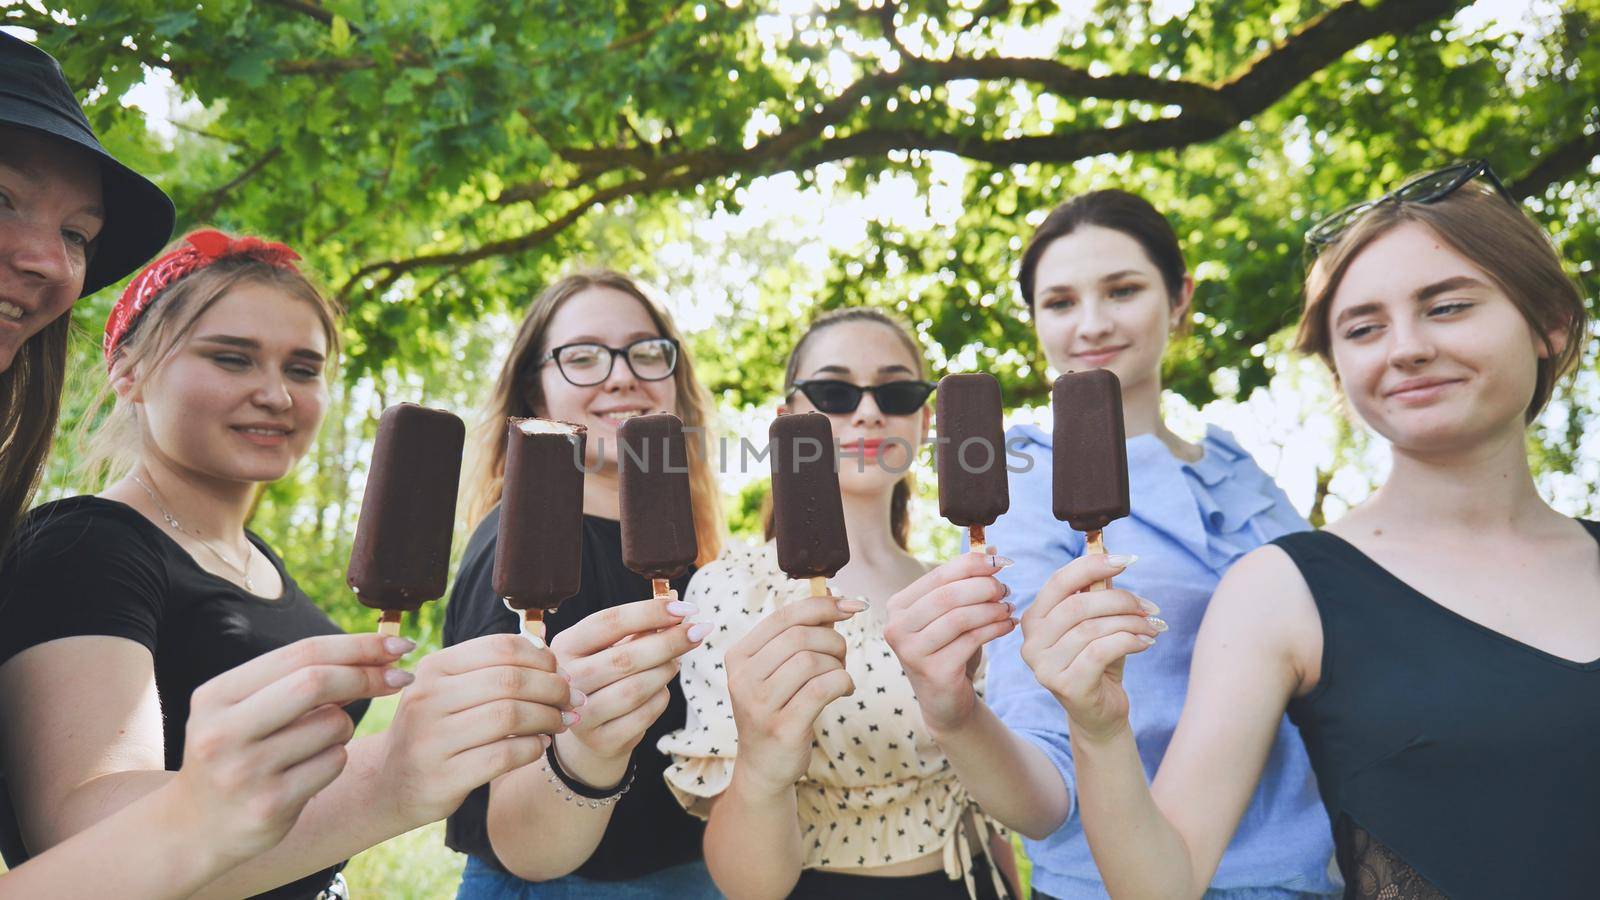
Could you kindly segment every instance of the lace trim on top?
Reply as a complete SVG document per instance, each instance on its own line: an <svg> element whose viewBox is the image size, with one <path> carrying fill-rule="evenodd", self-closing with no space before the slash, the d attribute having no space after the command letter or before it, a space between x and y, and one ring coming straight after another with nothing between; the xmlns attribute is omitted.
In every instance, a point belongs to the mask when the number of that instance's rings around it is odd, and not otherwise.
<svg viewBox="0 0 1600 900"><path fill-rule="evenodd" d="M1449 900L1448 896L1431 884L1396 853L1346 816L1341 816L1336 838L1340 868L1346 879L1345 900Z"/></svg>

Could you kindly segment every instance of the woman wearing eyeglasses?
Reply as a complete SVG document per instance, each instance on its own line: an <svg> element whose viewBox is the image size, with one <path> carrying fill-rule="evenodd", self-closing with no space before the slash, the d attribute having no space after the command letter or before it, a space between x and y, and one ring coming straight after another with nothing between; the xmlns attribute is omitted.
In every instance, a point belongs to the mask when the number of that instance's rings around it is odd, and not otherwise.
<svg viewBox="0 0 1600 900"><path fill-rule="evenodd" d="M736 898L993 898L1006 892L989 854L1011 872L1010 849L955 776L923 723L924 713L884 636L889 609L934 590L972 604L990 638L1014 628L1002 586L993 576L1006 561L970 554L933 569L907 552L910 455L926 438L930 414L922 353L904 328L880 312L856 307L820 316L802 337L788 359L781 412L828 414L839 449L839 476L851 561L828 582L832 597L810 597L807 583L786 578L777 566L775 544L731 550L696 574L686 595L714 625L701 650L686 656L683 682L690 709L687 727L660 742L675 760L666 778L690 812L709 817L705 841L707 863L721 890Z"/></svg>
<svg viewBox="0 0 1600 900"><path fill-rule="evenodd" d="M1127 692L1139 700L1130 726L1141 765L1153 775L1165 752L1185 696L1195 635L1217 580L1237 559L1270 539L1307 527L1286 498L1228 433L1213 427L1197 445L1173 435L1161 417L1161 363L1170 337L1189 316L1193 287L1174 229L1150 203L1128 192L1108 190L1081 195L1061 205L1042 222L1023 255L1018 277L1042 350L1058 372L1102 367L1117 374L1122 388L1131 494L1131 515L1108 526L1105 542L1121 556L1118 584L1161 603L1144 607L1126 624L1157 647L1126 671ZM1047 429L1019 425L1009 432L1010 449L1031 464L1012 467L1009 511L987 530L993 549L1017 561L1000 575L1023 612L1022 629L1001 637L989 651L987 704L980 702L969 674L948 664L948 646L972 634L957 618L964 613L924 600L899 613L890 638L920 697L931 728L958 773L985 809L1026 836L1035 896L1073 898L1106 897L1074 803L1075 763L1059 703L1031 672L1040 610L1059 606L1066 564L1084 556L1084 537L1054 518L1051 508L1052 437ZM1211 900L1292 900L1337 892L1328 875L1333 848L1302 743L1288 721L1272 729L1261 789L1249 797L1246 821L1209 883Z"/></svg>
<svg viewBox="0 0 1600 900"><path fill-rule="evenodd" d="M677 599L689 576L674 580L672 600L654 600L650 582L623 566L619 517L618 426L631 416L671 411L690 429L705 429L712 408L669 316L628 277L611 271L571 274L550 285L531 303L472 442L465 492L469 519L478 523L463 557L446 611L445 645L489 634L518 632L520 617L506 608L492 586L505 460L506 419L538 415L587 427L581 590L544 618L551 647L574 688L578 720L547 752L545 761L514 772L474 792L447 823L446 844L469 857L459 898L505 898L716 897L702 858L699 822L684 814L661 780L668 760L654 749L656 738L683 725L686 709L677 677L679 657L703 640L710 627L689 621L696 607ZM715 558L722 541L718 490L703 440L687 440L695 529L702 562Z"/></svg>
<svg viewBox="0 0 1600 900"><path fill-rule="evenodd" d="M1594 896L1600 862L1600 524L1562 516L1542 501L1529 472L1525 430L1582 352L1587 320L1582 299L1546 235L1476 163L1432 173L1312 230L1323 251L1309 272L1298 346L1330 363L1350 409L1391 445L1392 472L1371 498L1324 531L1287 535L1243 558L1220 584L1198 636L1187 702L1154 784L1147 784L1128 717L1145 699L1120 683L1124 657L1146 650L1139 597L1122 589L1080 594L1092 580L1117 572L1103 557L1085 557L1061 572L1056 597L1031 609L1025 655L1068 712L1082 818L1099 867L1115 897L1199 896L1242 817L1285 711L1306 740L1351 898L1573 898Z"/></svg>

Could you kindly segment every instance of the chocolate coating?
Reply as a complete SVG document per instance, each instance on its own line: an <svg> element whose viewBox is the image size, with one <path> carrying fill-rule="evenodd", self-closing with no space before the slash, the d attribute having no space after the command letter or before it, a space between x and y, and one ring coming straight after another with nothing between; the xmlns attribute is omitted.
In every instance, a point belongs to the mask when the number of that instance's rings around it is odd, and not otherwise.
<svg viewBox="0 0 1600 900"><path fill-rule="evenodd" d="M688 459L681 420L669 413L634 417L623 422L618 431L619 451L621 534L624 565L645 578L677 578L694 563L698 555L687 463Z"/></svg>
<svg viewBox="0 0 1600 900"><path fill-rule="evenodd" d="M379 610L415 611L426 601L440 598L446 589L465 431L463 420L445 411L402 402L385 410L380 419L346 578L362 605Z"/></svg>
<svg viewBox="0 0 1600 900"><path fill-rule="evenodd" d="M1062 375L1054 383L1052 401L1054 416L1053 441L1053 512L1057 519L1067 521L1073 529L1084 532L1099 531L1112 521L1129 515L1128 467L1120 385L1116 376L1108 370L1095 369Z"/></svg>
<svg viewBox="0 0 1600 900"><path fill-rule="evenodd" d="M940 514L953 524L964 527L990 525L1009 508L1001 393L998 381L988 373L948 374L938 383L936 419L938 442L936 455Z"/></svg>
<svg viewBox="0 0 1600 900"><path fill-rule="evenodd" d="M493 590L514 609L552 609L578 592L581 582L585 427L533 418L512 420L508 425L506 462L492 582Z"/></svg>
<svg viewBox="0 0 1600 900"><path fill-rule="evenodd" d="M778 416L769 427L769 447L771 455L774 524L779 568L791 578L832 577L850 559L837 470L837 451L828 417L819 413L801 413Z"/></svg>

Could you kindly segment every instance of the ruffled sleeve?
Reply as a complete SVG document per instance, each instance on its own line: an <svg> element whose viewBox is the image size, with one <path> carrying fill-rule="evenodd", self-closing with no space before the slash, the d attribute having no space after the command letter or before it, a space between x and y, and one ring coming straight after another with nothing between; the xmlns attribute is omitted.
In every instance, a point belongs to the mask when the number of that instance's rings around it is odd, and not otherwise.
<svg viewBox="0 0 1600 900"><path fill-rule="evenodd" d="M669 789L688 812L703 819L709 815L709 800L723 793L731 779L738 742L724 664L726 651L759 617L764 599L756 591L760 568L758 549L731 548L694 575L682 598L700 608L692 619L714 626L701 645L683 656L680 680L688 706L685 727L662 737L657 748L673 760L664 774Z"/></svg>
<svg viewBox="0 0 1600 900"><path fill-rule="evenodd" d="M1253 549L1286 533L1303 530L1308 526L1294 509L1287 496L1228 432L1211 425L1203 442L1205 452L1200 461L1182 465L1206 535L1206 545L1210 563L1220 572Z"/></svg>

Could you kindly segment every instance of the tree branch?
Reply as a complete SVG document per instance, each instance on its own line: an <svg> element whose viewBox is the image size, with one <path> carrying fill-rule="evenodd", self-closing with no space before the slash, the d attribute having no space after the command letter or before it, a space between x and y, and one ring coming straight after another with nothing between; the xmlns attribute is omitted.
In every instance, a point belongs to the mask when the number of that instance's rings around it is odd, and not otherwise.
<svg viewBox="0 0 1600 900"><path fill-rule="evenodd" d="M1220 88L1233 104L1243 108L1263 109L1289 89L1337 61L1352 49L1385 34L1403 34L1469 5L1471 0L1386 0L1368 7L1358 0L1351 0L1313 20L1282 44L1263 53L1240 75Z"/></svg>
<svg viewBox="0 0 1600 900"><path fill-rule="evenodd" d="M196 208L190 221L197 223L203 223L208 221L226 200L233 190L253 178L282 153L282 148L280 144L269 150L253 163L248 166L237 176L212 192L203 204Z"/></svg>
<svg viewBox="0 0 1600 900"><path fill-rule="evenodd" d="M308 16L326 25L331 25L335 17L333 13L309 0L263 0L268 4ZM353 24L351 28L352 33L359 33Z"/></svg>
<svg viewBox="0 0 1600 900"><path fill-rule="evenodd" d="M524 252L552 237L573 224L592 207L630 196L643 188L645 180L621 182L609 188L595 190L565 213L524 235L482 245L472 250L421 255L404 259L383 261L367 264L352 274L341 288L338 295L341 301L345 301L363 279L384 271L384 275L372 289L378 293L390 286L403 274L421 268L435 266L463 266L486 259ZM662 183L677 187L672 178Z"/></svg>
<svg viewBox="0 0 1600 900"><path fill-rule="evenodd" d="M894 0L883 0L882 5L878 8L877 13L879 24L884 36L890 45L901 57L905 61L911 61L919 58L908 49L899 39L895 22L895 17L900 11L899 3Z"/></svg>
<svg viewBox="0 0 1600 900"><path fill-rule="evenodd" d="M1242 73L1216 86L1130 74L1098 76L1048 59L989 58L934 61L912 59L895 72L876 72L863 76L811 114L748 148L732 150L714 147L658 155L652 147L559 148L561 156L581 167L574 184L592 184L602 173L634 170L638 176L595 191L564 214L526 234L469 250L377 262L361 267L340 291L343 297L361 280L383 271L386 285L403 272L427 266L452 265L523 252L566 228L594 206L624 197L653 194L723 176L752 177L786 171L804 171L826 162L881 155L890 151L944 151L995 164L1068 162L1097 154L1171 149L1212 140L1266 109L1304 81L1364 43L1382 35L1404 33L1468 4L1469 0L1385 0L1369 6L1361 0L1351 0L1305 24L1292 35L1251 62ZM821 140L828 127L842 125L862 108L862 99L880 96L911 83L934 83L964 78L1015 78L1038 83L1063 96L1145 101L1181 107L1178 116L1111 127L1000 139L890 127L870 127ZM503 192L501 202L516 202L549 192L549 186L520 185Z"/></svg>
<svg viewBox="0 0 1600 900"><path fill-rule="evenodd" d="M1519 200L1541 193L1551 185L1568 179L1579 172L1600 154L1600 128L1594 133L1576 136L1567 142L1541 155L1539 163L1530 170L1506 185L1508 191Z"/></svg>

